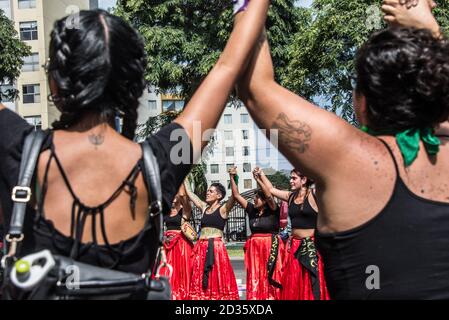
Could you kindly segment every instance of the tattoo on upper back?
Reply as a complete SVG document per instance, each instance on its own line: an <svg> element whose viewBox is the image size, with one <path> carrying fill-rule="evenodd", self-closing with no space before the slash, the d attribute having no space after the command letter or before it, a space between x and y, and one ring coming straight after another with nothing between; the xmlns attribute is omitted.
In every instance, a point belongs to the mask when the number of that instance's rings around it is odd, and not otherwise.
<svg viewBox="0 0 449 320"><path fill-rule="evenodd" d="M279 140L283 142L287 147L295 151L300 153L304 153L308 149L309 145L308 143L311 141L312 130L310 126L303 122L296 120L290 120L285 113L280 113L277 118L272 125L272 129L276 129L279 130Z"/></svg>
<svg viewBox="0 0 449 320"><path fill-rule="evenodd" d="M97 134L92 134L88 136L88 138L91 144L93 144L95 147L96 150L98 146L103 144L104 142L104 135L101 133Z"/></svg>

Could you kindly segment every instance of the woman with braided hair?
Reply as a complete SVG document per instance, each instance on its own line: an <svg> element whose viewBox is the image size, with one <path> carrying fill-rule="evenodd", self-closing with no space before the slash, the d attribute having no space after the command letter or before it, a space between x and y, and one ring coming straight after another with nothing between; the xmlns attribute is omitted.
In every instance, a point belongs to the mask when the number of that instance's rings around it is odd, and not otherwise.
<svg viewBox="0 0 449 320"><path fill-rule="evenodd" d="M147 272L155 258L158 245L157 235L148 227L143 228L148 214L148 193L143 174L142 147L133 141L136 126L138 101L146 85L144 78L146 60L143 42L137 32L120 18L101 10L80 12L76 28L68 24L71 19L63 18L55 22L51 36L49 60L47 70L51 93L49 97L61 113L60 119L53 124L53 129L46 131L46 138L39 158L34 181L36 195L28 205L22 254L26 255L48 248L52 253L70 257L78 261L107 268L140 274ZM249 6L247 17L236 23L228 42L217 63L199 87L180 116L147 140L158 161L162 183L163 211L167 214L177 191L207 142L194 140L194 125L201 123L200 137L205 132L216 127L229 95L255 44L264 25L269 4L269 0L258 0ZM12 208L11 191L17 182L24 140L33 129L26 121L0 104L0 197L6 226L10 223ZM121 135L114 130L114 120L117 115L123 117L123 131ZM177 152L171 152L175 146Z"/></svg>

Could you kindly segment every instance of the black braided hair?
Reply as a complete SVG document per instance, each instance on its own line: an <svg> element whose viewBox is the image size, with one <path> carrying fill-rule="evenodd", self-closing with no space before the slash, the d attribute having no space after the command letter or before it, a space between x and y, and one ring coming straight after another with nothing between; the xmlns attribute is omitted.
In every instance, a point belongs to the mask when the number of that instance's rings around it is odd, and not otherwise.
<svg viewBox="0 0 449 320"><path fill-rule="evenodd" d="M92 11L80 11L76 26L66 17L56 21L51 36L50 49L49 80L54 82L57 88L57 94L52 95L55 104L62 114L59 120L53 123L53 129L65 129L77 123L83 116L87 112L98 114L100 121L111 123L117 114L123 114L123 136L133 140L137 122L137 110L140 98L146 85L144 78L144 73L146 66L146 59L143 42L138 33L123 20L102 10Z"/></svg>

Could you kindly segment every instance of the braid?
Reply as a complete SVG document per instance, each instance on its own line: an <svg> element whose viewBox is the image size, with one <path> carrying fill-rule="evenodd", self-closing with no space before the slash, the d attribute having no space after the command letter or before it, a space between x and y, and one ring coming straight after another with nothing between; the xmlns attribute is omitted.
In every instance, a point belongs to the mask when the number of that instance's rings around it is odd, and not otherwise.
<svg viewBox="0 0 449 320"><path fill-rule="evenodd" d="M131 140L133 140L135 136L135 132L137 127L137 121L138 115L137 110L138 102L135 107L132 107L125 110L125 114L123 120L123 130L122 135Z"/></svg>

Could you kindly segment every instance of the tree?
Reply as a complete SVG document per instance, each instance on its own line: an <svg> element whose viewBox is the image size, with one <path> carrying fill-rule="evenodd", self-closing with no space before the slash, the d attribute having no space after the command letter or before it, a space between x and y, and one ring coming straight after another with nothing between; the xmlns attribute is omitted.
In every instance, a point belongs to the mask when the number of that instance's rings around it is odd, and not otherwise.
<svg viewBox="0 0 449 320"><path fill-rule="evenodd" d="M14 27L14 23L5 16L3 11L0 8L0 86L5 85L9 85L13 83L15 79L17 79L21 72L21 68L23 64L23 57L31 55L30 48L18 38L18 34ZM16 99L19 91L13 89L3 91L0 90L0 102L3 99L11 100Z"/></svg>
<svg viewBox="0 0 449 320"><path fill-rule="evenodd" d="M290 185L289 178L283 173L279 171L276 171L275 173L271 175L267 175L267 177L273 185L275 187L278 189L283 190L288 190L290 189Z"/></svg>
<svg viewBox="0 0 449 320"><path fill-rule="evenodd" d="M233 24L231 0L170 0L166 1L158 0L119 0L117 8L115 13L123 17L136 27L144 39L146 51L148 55L148 68L146 74L147 81L165 93L176 93L188 101L198 86L216 62L228 39ZM296 27L295 21L298 8L294 6L294 0L273 0L267 23L271 40L273 44L273 53L278 73L281 74L287 65L287 48Z"/></svg>
<svg viewBox="0 0 449 320"><path fill-rule="evenodd" d="M352 105L352 89L351 78L354 73L354 61L357 50L369 37L372 33L386 27L380 8L382 0L314 0L311 8L301 8L297 22L297 32L288 50L290 59L287 70L282 73L281 83L293 91L313 101L323 107L340 115L351 123L356 123ZM435 13L444 31L449 31L449 6L446 0L436 0L439 6Z"/></svg>

